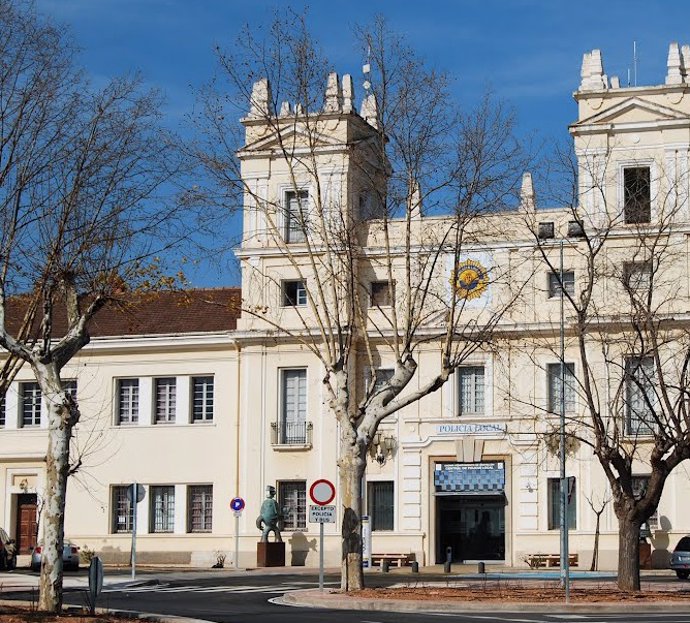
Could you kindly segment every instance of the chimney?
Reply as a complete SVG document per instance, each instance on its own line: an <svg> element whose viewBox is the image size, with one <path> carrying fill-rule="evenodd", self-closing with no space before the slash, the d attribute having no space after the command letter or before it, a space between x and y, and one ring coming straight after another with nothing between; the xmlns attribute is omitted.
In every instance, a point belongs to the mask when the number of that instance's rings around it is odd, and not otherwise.
<svg viewBox="0 0 690 623"><path fill-rule="evenodd" d="M600 49L595 49L590 52L583 55L583 59L581 71L581 77L580 90L582 91L607 89L608 85L608 79L603 70L603 63Z"/></svg>
<svg viewBox="0 0 690 623"><path fill-rule="evenodd" d="M530 172L524 172L523 174L520 195L521 206L528 210L533 210L535 207L535 196L532 177Z"/></svg>

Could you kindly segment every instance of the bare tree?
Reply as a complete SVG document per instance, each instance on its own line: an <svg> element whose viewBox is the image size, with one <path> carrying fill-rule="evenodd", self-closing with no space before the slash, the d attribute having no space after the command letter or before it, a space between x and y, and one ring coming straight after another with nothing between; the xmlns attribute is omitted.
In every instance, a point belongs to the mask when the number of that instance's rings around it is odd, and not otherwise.
<svg viewBox="0 0 690 623"><path fill-rule="evenodd" d="M590 571L594 571L598 569L599 542L600 536L600 528L601 516L611 499L606 493L597 500L593 494L590 496L585 496L585 498L596 518L595 525L592 559L590 566Z"/></svg>
<svg viewBox="0 0 690 623"><path fill-rule="evenodd" d="M92 88L76 67L71 44L63 27L54 26L35 15L33 5L0 0L0 44L3 60L0 76L0 216L4 225L0 239L0 344L9 355L2 378L3 393L16 370L16 361L31 366L48 408L48 445L42 522L45 546L42 558L39 609L58 612L62 604L62 553L67 478L70 471L70 446L74 428L80 417L79 407L61 380L61 370L89 341L89 323L108 301L127 300L129 290L167 283L162 260L155 257L181 240L179 206L156 196L179 169L173 143L160 126L160 97L143 89L138 77L113 80L99 91Z"/></svg>
<svg viewBox="0 0 690 623"><path fill-rule="evenodd" d="M523 154L514 135L512 115L488 95L471 113L458 110L449 96L447 75L428 69L400 37L390 33L381 19L355 34L369 62L368 87L357 115L351 76L330 75L302 15L277 20L266 33L243 32L240 54L219 53L221 76L202 94L200 119L206 138L197 155L217 184L214 197L234 207L238 191L244 195L246 225L242 247L237 253L243 265L243 327L303 345L322 366L326 403L339 424L339 491L342 507L342 589L351 590L363 587L361 527L362 502L360 487L373 437L383 419L439 389L471 354L490 347L497 326L520 290L509 276L510 262L487 257L484 264L466 260L481 242L501 239L507 222L487 213L501 209L512 199L524 167ZM259 158L285 181L288 189L283 195L254 183L250 169ZM231 125L239 110L244 115L245 137L240 137ZM392 374L376 373L382 357L394 361ZM419 357L425 354L436 367L418 371ZM268 256L278 256L286 269L277 273ZM294 288L286 291L281 281L289 272ZM258 261L255 254L263 249L268 259ZM232 149L243 145L236 160Z"/></svg>
<svg viewBox="0 0 690 623"><path fill-rule="evenodd" d="M538 212L528 224L535 237L537 252L557 280L565 300L566 351L568 359L578 363L578 376L565 381L581 396L585 412L568 414L568 434L590 446L598 459L610 487L614 510L619 523L618 584L622 590L640 590L639 545L640 526L656 511L668 476L681 462L690 458L689 416L688 410L690 355L690 333L685 316L688 297L687 288L678 286L688 257L682 227L687 179L671 173L664 162L656 162L654 167L638 167L633 170L638 179L625 180L622 209L617 192L619 171L614 158L634 160L634 155L598 149L595 155L581 155L578 163L567 154L558 160L567 169L562 177L575 192L567 210L557 217L556 232L564 242L539 236ZM559 244L564 244L566 269L577 273L577 288L563 281L559 259ZM556 354L554 331L548 331L536 342ZM651 170L661 172L650 179Z"/></svg>

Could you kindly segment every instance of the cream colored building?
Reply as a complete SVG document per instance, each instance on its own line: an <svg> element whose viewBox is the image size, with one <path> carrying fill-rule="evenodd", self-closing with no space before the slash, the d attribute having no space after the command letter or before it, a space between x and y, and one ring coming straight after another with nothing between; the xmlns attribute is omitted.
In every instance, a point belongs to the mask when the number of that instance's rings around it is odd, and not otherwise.
<svg viewBox="0 0 690 623"><path fill-rule="evenodd" d="M246 499L246 508L238 519L240 566L254 566L258 533L255 523L267 484L277 487L279 503L288 509L283 529L288 565L318 565L318 525L308 521L309 485L323 477L337 483L338 426L326 403L323 365L303 336L311 330L306 290L315 286L317 272L306 244L284 216L319 193L323 210L333 210L333 222L355 223L369 258L382 247L380 227L357 212L365 206L356 159L370 156L366 142L376 138L370 99L355 113L350 79L330 78L324 111L313 126L319 141L307 150L304 126L287 106L268 125L262 116L267 84L255 85L253 106L244 122L247 139L240 155L246 192L243 242L236 252L242 267L243 312L238 319L228 306L209 324L207 314L189 314L170 331L159 318L140 330L100 331L69 368L83 413L76 445L84 452L82 468L69 484L66 536L119 562L129 558L131 520L122 487L136 481L146 487L137 522L140 561L209 565L219 552L234 557L235 518L228 505L235 495ZM560 296L553 272L563 240L565 289L579 293L586 258L570 209L535 209L531 178L525 176L521 204L514 212L488 215L477 221L460 259L491 273L491 283L466 313L478 319L516 297L498 327L497 348L476 351L440 390L400 410L383 423L362 486L374 552L412 554L423 564L442 562L450 546L454 560L479 560L520 567L531 553L559 553L558 460L545 443L557 426ZM620 278L646 280L646 266L660 249L639 247L640 236L664 241L660 248L672 259L659 268L655 288L669 313L682 323L690 320L690 248L690 48L671 45L664 85L626 88L604 74L599 51L586 54L577 92L578 118L570 127L578 163L579 216L586 230L608 232L594 294L601 317L612 318L625 302ZM40 506L46 438L40 414L32 401L30 371L23 370L6 397L0 448L0 524L19 536ZM609 497L606 480L589 446L580 442L567 457L567 474L575 478L570 509L570 551L578 554L580 567L590 568L596 519L593 509ZM690 493L688 466L682 465L669 478L652 526L653 563L664 567L669 549L690 529L686 500ZM374 259L359 267L359 278L376 305L368 305L372 331L390 304L386 275ZM616 568L617 521L609 502L602 512L599 568ZM438 351L432 342L419 348L415 388L436 373ZM337 523L326 525L326 564L337 565L340 558L339 523L343 516L336 495ZM447 226L443 218L418 216L412 225L413 235L430 241ZM581 394L565 391L569 425L586 416ZM440 299L447 288L456 259L445 258L434 278ZM579 359L573 337L566 337L565 361L577 379ZM641 488L649 471L642 441L634 469ZM373 340L382 376L393 363L382 341ZM591 356L604 388L612 383L603 360L593 351ZM302 175L293 160L314 155L312 173ZM176 304L160 300L153 315L178 311ZM381 182L387 163L373 163L375 184ZM203 309L210 293L190 293ZM626 365L614 339L611 357ZM369 371L358 361L363 384Z"/></svg>

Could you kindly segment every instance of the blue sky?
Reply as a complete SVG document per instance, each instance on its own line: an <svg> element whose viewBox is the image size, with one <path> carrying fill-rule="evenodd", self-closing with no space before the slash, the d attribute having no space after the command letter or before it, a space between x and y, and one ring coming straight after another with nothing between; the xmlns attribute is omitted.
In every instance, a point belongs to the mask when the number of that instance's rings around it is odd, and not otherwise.
<svg viewBox="0 0 690 623"><path fill-rule="evenodd" d="M567 125L575 119L576 111L571 95L578 85L582 52L600 47L606 73L620 76L622 86L632 65L633 40L638 44L638 84L663 84L669 42L690 43L690 3L683 0L585 0L575 4L559 0L349 0L345 2L314 0L309 5L310 24L336 71L360 76L362 62L350 34L354 23L365 23L378 13L385 15L392 29L405 35L415 49L431 63L455 75L454 92L459 101L470 103L488 87L515 107L522 133L537 132L541 139L567 140ZM302 8L305 3L268 0L37 0L38 10L70 26L83 51L81 61L97 84L122 73L140 70L148 83L161 89L168 99L165 111L172 126L182 122L194 104L194 90L212 75L215 63L213 49L216 43L231 49L234 36L244 24L257 26L271 21L275 9ZM236 283L238 276L231 268L206 265L192 278L195 285L216 285Z"/></svg>

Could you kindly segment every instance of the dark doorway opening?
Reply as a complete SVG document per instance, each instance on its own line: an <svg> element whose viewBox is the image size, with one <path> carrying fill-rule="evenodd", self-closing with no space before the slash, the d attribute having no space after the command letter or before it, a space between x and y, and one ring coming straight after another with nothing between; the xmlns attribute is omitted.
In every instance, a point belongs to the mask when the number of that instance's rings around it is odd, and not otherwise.
<svg viewBox="0 0 690 623"><path fill-rule="evenodd" d="M446 560L446 548L450 547L452 551L452 562L460 562L469 560L488 561L500 561L505 559L505 513L506 499L503 493L499 495L480 495L474 494L436 495L437 536L436 561L439 565Z"/></svg>

